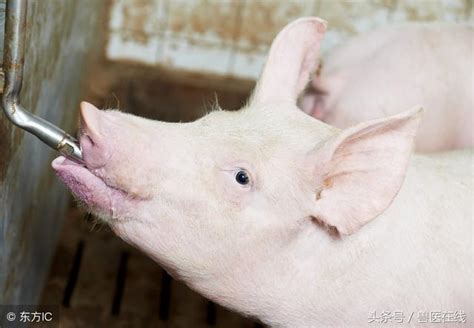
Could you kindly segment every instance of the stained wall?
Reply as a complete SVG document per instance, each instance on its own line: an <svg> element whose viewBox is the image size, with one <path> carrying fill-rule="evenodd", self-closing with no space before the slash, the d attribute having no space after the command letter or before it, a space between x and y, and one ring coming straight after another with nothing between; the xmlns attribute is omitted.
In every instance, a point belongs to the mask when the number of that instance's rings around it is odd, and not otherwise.
<svg viewBox="0 0 474 328"><path fill-rule="evenodd" d="M277 0L251 0L245 1L211 0L112 0L110 19L108 25L108 43L106 49L106 58L116 61L134 61L166 70L182 71L242 79L255 80L259 75L269 47L276 34L289 22L299 17L308 16L319 16L329 22L328 29L322 44L323 54L351 36L388 24L437 21L450 22L465 22L472 21L472 0L293 0L289 1Z"/></svg>
<svg viewBox="0 0 474 328"><path fill-rule="evenodd" d="M37 301L54 251L66 208L69 204L69 194L54 175L49 163L57 154L34 137L13 126L0 111L0 304L32 304ZM100 38L100 24L105 8L105 1L87 0L75 0L47 1L29 0L27 10L26 43L23 88L21 94L21 101L25 108L70 132L75 132L78 105L84 85L89 63L96 52Z"/></svg>

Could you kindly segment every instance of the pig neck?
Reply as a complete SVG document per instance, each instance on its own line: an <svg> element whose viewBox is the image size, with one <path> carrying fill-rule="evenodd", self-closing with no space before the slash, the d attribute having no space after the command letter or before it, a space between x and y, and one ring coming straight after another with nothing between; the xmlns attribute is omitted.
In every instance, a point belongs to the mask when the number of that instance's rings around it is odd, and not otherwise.
<svg viewBox="0 0 474 328"><path fill-rule="evenodd" d="M409 169L403 186L393 203L386 211L353 235L338 238L330 235L322 228L307 220L308 225L298 239L284 249L272 250L271 246L261 251L255 266L235 267L231 273L227 272L211 282L207 282L206 290L210 291L207 296L224 305L246 314L258 317L264 322L273 326L292 327L303 327L336 323L340 320L341 325L347 324L347 319L357 317L367 323L367 315L368 299L375 306L391 296L373 287L395 278L393 273L399 272L403 263L399 260L411 254L410 243L418 238L421 222L416 221L421 218L416 208L425 201L416 186L424 185L418 172L420 164L414 163ZM416 280L414 276L412 288L416 288ZM273 258L267 255L274 254Z"/></svg>

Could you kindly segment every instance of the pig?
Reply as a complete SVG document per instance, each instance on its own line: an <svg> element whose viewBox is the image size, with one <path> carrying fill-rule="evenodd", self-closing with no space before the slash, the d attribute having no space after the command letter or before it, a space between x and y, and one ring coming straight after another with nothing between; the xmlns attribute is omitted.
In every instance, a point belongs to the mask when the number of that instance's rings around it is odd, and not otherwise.
<svg viewBox="0 0 474 328"><path fill-rule="evenodd" d="M307 113L339 128L345 128L369 119L396 114L403 108L407 108L414 104L419 104L426 108L426 113L416 140L416 150L420 152L442 151L473 146L472 120L474 112L473 90L473 81L474 71L473 58L474 29L472 25L430 23L432 24L409 24L385 27L354 38L332 51L325 57L318 75L313 78L309 89L300 100L300 107Z"/></svg>
<svg viewBox="0 0 474 328"><path fill-rule="evenodd" d="M85 166L61 156L51 163L58 176L86 208L107 223L116 234L151 257L174 277L214 302L275 327L351 327L368 325L373 312L402 311L406 317L419 311L456 311L462 320L472 320L472 152L466 150L442 155L411 155L417 129L422 117L422 109L417 106L392 116L370 120L342 130L323 123L298 109L297 100L314 70L326 24L321 18L309 17L299 19L286 26L273 41L263 72L247 105L238 111L216 110L191 123L169 123L151 120L113 110L102 111L85 102L81 104L81 143Z"/></svg>

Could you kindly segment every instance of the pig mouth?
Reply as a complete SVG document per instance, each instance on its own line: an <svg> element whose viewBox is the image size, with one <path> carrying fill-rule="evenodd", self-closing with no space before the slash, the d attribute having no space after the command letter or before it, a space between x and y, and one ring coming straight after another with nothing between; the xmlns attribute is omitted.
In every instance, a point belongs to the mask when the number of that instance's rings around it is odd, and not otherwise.
<svg viewBox="0 0 474 328"><path fill-rule="evenodd" d="M58 176L77 198L82 203L94 212L98 212L99 214L113 217L117 216L121 206L130 202L137 201L136 197L123 190L108 184L100 177L91 172L87 167L79 164L60 155L52 162L52 166Z"/></svg>

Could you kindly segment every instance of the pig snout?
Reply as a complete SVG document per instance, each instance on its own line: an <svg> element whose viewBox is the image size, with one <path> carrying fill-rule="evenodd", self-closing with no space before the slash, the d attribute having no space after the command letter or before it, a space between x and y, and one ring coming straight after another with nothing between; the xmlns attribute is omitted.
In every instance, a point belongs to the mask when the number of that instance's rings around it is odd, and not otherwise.
<svg viewBox="0 0 474 328"><path fill-rule="evenodd" d="M81 132L80 143L87 168L96 175L102 178L110 186L122 190L135 197L146 198L151 185L149 180L142 178L141 170L145 168L146 164L154 161L147 157L147 152L144 145L149 144L147 134L143 132L143 128L135 129L133 124L127 120L127 114L116 111L102 111L85 102L81 107Z"/></svg>
<svg viewBox="0 0 474 328"><path fill-rule="evenodd" d="M105 166L106 162L106 149L104 146L104 142L103 138L99 133L99 117L100 113L98 111L88 108L88 106L82 106L81 111L81 128L80 145L83 152L83 157L87 167L90 169L96 169Z"/></svg>
<svg viewBox="0 0 474 328"><path fill-rule="evenodd" d="M122 130L117 119L117 115L125 115L120 113L106 112L98 110L93 105L83 102L81 106L81 131L79 139L83 154L84 166L74 162L61 156L53 161L52 166L60 178L73 193L80 202L86 205L89 209L105 218L115 216L130 205L146 198L146 189L135 176L137 171L133 160L136 156L122 150L118 146L123 145L123 148L133 148L126 144L126 137L120 134Z"/></svg>

